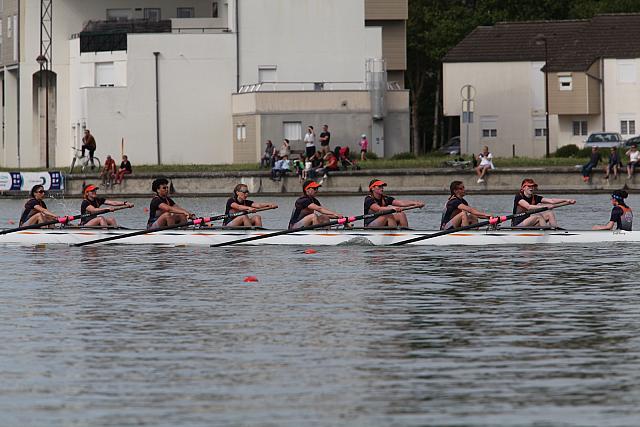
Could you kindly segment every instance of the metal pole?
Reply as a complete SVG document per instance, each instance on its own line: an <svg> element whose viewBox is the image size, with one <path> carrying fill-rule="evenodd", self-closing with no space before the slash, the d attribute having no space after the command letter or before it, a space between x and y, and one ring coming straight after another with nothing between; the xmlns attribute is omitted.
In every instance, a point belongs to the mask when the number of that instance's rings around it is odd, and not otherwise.
<svg viewBox="0 0 640 427"><path fill-rule="evenodd" d="M549 101L548 78L548 49L547 40L545 37L544 41L545 49L545 105L546 133L546 157L550 157L550 141L549 118Z"/></svg>
<svg viewBox="0 0 640 427"><path fill-rule="evenodd" d="M160 122L159 99L159 77L158 60L160 52L153 52L155 59L155 93L156 115L156 127L157 149L157 164L160 165L161 163L161 157L160 134Z"/></svg>
<svg viewBox="0 0 640 427"><path fill-rule="evenodd" d="M50 166L49 143L50 142L49 137L49 77L48 72L45 75L45 133L46 165L47 170Z"/></svg>

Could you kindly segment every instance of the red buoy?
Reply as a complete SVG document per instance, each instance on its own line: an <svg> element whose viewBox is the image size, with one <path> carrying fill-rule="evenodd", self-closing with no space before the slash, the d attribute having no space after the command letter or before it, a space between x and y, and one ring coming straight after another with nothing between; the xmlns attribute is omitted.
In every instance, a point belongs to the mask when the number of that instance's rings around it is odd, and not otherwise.
<svg viewBox="0 0 640 427"><path fill-rule="evenodd" d="M246 282L258 282L258 278L255 276L246 276L243 281Z"/></svg>
<svg viewBox="0 0 640 427"><path fill-rule="evenodd" d="M312 249L308 249L304 250L304 253L307 254L316 254L317 252L316 250Z"/></svg>

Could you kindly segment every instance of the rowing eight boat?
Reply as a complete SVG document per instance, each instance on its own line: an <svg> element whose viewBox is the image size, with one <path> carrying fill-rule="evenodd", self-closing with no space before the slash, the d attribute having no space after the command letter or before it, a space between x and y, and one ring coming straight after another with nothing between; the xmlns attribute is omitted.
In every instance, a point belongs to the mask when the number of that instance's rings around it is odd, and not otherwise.
<svg viewBox="0 0 640 427"><path fill-rule="evenodd" d="M411 243L411 245L439 246L460 245L477 245L562 244L587 244L611 242L640 242L640 232L602 230L598 231L587 230L579 231L544 229L507 229L467 230ZM246 243L242 245L303 245L308 246L369 245L384 246L410 239L435 233L437 231L397 229L355 229L310 230L298 232ZM275 230L255 229L210 228L160 231L148 234L124 238L107 244L190 246L208 246L273 232ZM0 244L35 245L47 245L52 244L71 245L111 236L129 233L136 230L122 229L70 228L27 230L0 236Z"/></svg>

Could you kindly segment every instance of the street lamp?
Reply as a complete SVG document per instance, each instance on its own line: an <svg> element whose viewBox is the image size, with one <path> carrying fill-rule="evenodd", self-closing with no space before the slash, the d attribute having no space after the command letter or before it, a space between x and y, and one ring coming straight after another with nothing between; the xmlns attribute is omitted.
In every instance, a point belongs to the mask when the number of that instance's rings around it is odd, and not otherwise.
<svg viewBox="0 0 640 427"><path fill-rule="evenodd" d="M45 165L48 170L49 166L49 78L48 73L44 73L45 68L49 69L48 68L48 60L44 55L40 54L36 59L36 61L40 67L40 87L42 87L42 78L43 72L45 75Z"/></svg>
<svg viewBox="0 0 640 427"><path fill-rule="evenodd" d="M544 44L545 56L544 74L545 82L545 119L546 127L545 131L546 145L546 157L550 157L550 148L549 115L549 100L548 77L548 42L547 38L543 35L539 34L535 41L536 45L540 45Z"/></svg>

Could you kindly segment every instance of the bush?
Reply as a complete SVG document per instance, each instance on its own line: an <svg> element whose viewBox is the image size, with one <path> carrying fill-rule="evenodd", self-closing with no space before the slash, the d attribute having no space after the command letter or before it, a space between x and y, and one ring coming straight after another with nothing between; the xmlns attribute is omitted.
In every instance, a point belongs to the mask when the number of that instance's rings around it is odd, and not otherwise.
<svg viewBox="0 0 640 427"><path fill-rule="evenodd" d="M366 156L367 159L370 160L377 160L378 158L377 154L371 151L367 151Z"/></svg>
<svg viewBox="0 0 640 427"><path fill-rule="evenodd" d="M582 157L589 158L591 157L592 149L591 147L585 147L581 149L580 149L577 155L577 157ZM602 156L602 148L598 151L600 151L600 155Z"/></svg>
<svg viewBox="0 0 640 427"><path fill-rule="evenodd" d="M554 154L555 157L576 157L580 154L580 150L577 145L573 144L569 144L561 147L557 149L557 150Z"/></svg>
<svg viewBox="0 0 640 427"><path fill-rule="evenodd" d="M392 160L409 160L416 159L416 158L415 154L408 152L402 152L404 153L399 153L392 156L391 159Z"/></svg>

